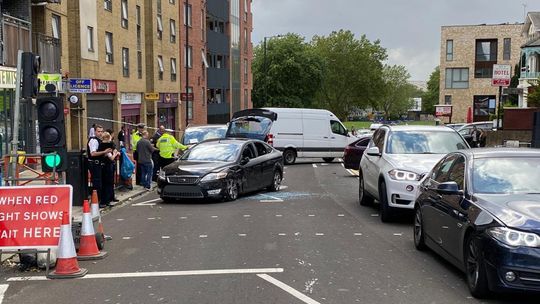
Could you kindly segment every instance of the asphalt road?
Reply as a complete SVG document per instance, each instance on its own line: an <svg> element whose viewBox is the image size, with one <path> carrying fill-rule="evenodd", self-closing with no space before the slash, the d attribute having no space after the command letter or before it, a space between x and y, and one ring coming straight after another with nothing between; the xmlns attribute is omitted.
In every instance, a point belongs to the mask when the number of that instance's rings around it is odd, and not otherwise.
<svg viewBox="0 0 540 304"><path fill-rule="evenodd" d="M412 238L412 214L404 214L400 223L384 224L379 221L377 207L359 207L357 197L357 179L338 162L327 164L315 160L288 166L285 170L284 190L274 193L261 192L242 197L234 202L198 202L163 204L155 193L151 192L105 215L103 219L106 232L114 238L105 245L109 254L104 260L78 263L90 271L84 279L44 281L13 281L13 278L28 277L40 279L44 272L22 272L4 267L0 279L0 294L4 292L3 303L36 303L45 304L70 303L320 303L539 303L536 299L513 295L497 296L493 299L481 302L470 296L462 273L430 252L422 253L415 250Z"/></svg>

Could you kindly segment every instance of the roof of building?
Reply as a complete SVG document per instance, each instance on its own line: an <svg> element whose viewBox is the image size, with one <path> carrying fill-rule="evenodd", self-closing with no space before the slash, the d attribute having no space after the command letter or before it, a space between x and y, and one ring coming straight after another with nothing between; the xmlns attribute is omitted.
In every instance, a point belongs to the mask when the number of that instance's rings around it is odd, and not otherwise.
<svg viewBox="0 0 540 304"><path fill-rule="evenodd" d="M407 81L412 85L413 85L419 89L423 91L426 91L427 89L427 83L426 81L422 81L410 80L411 81Z"/></svg>
<svg viewBox="0 0 540 304"><path fill-rule="evenodd" d="M528 34L530 26L533 26L535 32L536 31L540 31L540 12L529 12L527 15L523 28L522 33L526 35Z"/></svg>
<svg viewBox="0 0 540 304"><path fill-rule="evenodd" d="M533 39L531 40L522 45L522 47L536 47L540 46L540 37L539 37L535 39Z"/></svg>

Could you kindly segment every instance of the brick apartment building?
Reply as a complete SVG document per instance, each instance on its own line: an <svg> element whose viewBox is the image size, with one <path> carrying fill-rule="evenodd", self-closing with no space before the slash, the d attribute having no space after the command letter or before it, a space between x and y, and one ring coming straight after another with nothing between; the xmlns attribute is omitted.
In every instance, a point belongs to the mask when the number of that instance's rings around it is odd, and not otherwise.
<svg viewBox="0 0 540 304"><path fill-rule="evenodd" d="M439 104L452 106L453 111L452 122L461 122L466 121L468 108L472 107L473 121L484 121L489 120L491 114L496 114L498 99L498 88L491 85L492 72L494 64L508 64L512 66L512 76L516 65L520 63L520 48L526 39L521 35L523 24L518 23L514 24L446 26L441 26L440 65L440 97Z"/></svg>
<svg viewBox="0 0 540 304"><path fill-rule="evenodd" d="M69 110L65 117L69 150L78 150L85 147L88 131L92 123L98 123L117 132L124 124L129 134L133 125L142 122L151 127L162 125L176 130L179 137L187 124L226 123L234 111L251 107L252 78L251 73L252 50L251 37L252 25L251 0L76 0L64 1L4 0L0 5L3 15L0 23L4 29L2 58L0 72L10 74L4 79L14 79L17 49L34 52L42 57L42 80L47 79L58 87L58 92L41 94L57 94L64 97L64 104ZM10 106L13 102L15 83L0 84L0 150L6 154L10 127ZM91 79L92 84L86 93L71 92L68 87L69 79L76 78ZM22 149L29 151L35 149L30 143L37 137L30 132L22 135ZM74 95L79 98L76 104L70 103L67 98ZM34 130L25 126L22 130ZM25 116L22 120L33 120Z"/></svg>

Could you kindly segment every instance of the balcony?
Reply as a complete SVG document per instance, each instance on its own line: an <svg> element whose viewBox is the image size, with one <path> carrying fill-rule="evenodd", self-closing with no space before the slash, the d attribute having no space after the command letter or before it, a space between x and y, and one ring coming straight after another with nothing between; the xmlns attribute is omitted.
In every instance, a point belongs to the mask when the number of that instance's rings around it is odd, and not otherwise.
<svg viewBox="0 0 540 304"><path fill-rule="evenodd" d="M207 48L208 52L221 54L228 55L230 46L229 45L229 37L222 33L217 32L208 30L207 33Z"/></svg>
<svg viewBox="0 0 540 304"><path fill-rule="evenodd" d="M207 12L212 16L223 21L228 21L229 19L229 11L228 2L230 1L216 0L207 0Z"/></svg>
<svg viewBox="0 0 540 304"><path fill-rule="evenodd" d="M540 76L540 72L521 72L520 75L520 79L538 79Z"/></svg>
<svg viewBox="0 0 540 304"><path fill-rule="evenodd" d="M229 74L229 69L208 68L207 71L208 78L207 85L209 89L215 88L219 89L220 88L229 88L229 83L230 79Z"/></svg>
<svg viewBox="0 0 540 304"><path fill-rule="evenodd" d="M42 72L47 73L60 73L61 69L61 43L59 39L52 37L39 33L34 33L34 52L40 56L41 60L41 68Z"/></svg>
<svg viewBox="0 0 540 304"><path fill-rule="evenodd" d="M17 62L18 50L26 51L30 51L30 23L26 21L4 14L2 20L1 25L3 34L2 45L2 49L0 53L0 63L6 66L17 67Z"/></svg>
<svg viewBox="0 0 540 304"><path fill-rule="evenodd" d="M208 108L207 115L207 123L210 124L223 124L229 122L230 116L230 104L226 102L221 102L223 103L209 103L207 104Z"/></svg>

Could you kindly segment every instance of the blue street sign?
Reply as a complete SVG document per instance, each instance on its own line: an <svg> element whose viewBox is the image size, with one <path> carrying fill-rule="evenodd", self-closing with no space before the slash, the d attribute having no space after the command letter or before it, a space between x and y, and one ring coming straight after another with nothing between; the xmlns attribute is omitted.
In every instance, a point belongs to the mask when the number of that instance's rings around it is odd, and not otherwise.
<svg viewBox="0 0 540 304"><path fill-rule="evenodd" d="M92 91L92 80L90 79L74 78L70 78L69 81L69 92L74 93L91 93Z"/></svg>

